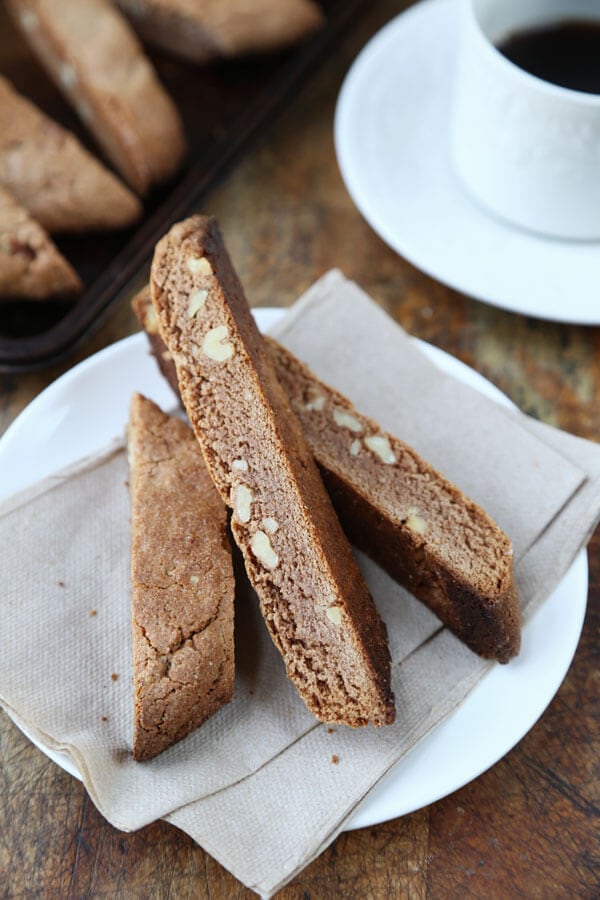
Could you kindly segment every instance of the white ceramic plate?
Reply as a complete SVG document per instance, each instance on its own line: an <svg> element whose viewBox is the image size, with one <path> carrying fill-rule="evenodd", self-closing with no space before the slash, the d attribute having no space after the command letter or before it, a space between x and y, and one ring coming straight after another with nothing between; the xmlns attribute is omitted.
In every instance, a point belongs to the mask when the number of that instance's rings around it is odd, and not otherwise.
<svg viewBox="0 0 600 900"><path fill-rule="evenodd" d="M600 324L600 242L564 241L544 238L510 226L478 206L462 188L453 171L449 153L449 127L457 43L457 0L426 0L394 19L367 44L351 67L340 93L335 116L335 143L339 166L350 195L369 224L392 248L426 273L469 295L508 310L542 318L573 323Z"/></svg>
<svg viewBox="0 0 600 900"><path fill-rule="evenodd" d="M410 752L369 796L348 827L360 828L406 814L445 796L480 774L510 750L534 724L552 699L566 673L576 649L584 617L587 595L587 557L582 551L558 588L524 630L521 655L508 666L495 666L459 708ZM166 409L175 406L175 398L150 357L146 337L140 333L106 348L63 375L29 405L0 439L0 499L99 449L124 434L132 391L141 391ZM491 397L509 402L491 383L457 360L428 344L421 346L441 368ZM79 776L68 756L47 749L28 735L45 754L75 776ZM275 309L258 309L255 316L262 330L267 330L283 312ZM27 734L19 720L15 722Z"/></svg>

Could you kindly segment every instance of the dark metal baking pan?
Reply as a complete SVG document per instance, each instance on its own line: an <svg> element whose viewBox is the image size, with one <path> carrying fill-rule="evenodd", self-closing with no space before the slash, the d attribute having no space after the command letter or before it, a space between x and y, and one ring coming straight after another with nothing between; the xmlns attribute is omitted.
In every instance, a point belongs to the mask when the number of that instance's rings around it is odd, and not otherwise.
<svg viewBox="0 0 600 900"><path fill-rule="evenodd" d="M323 0L322 5L327 17L325 27L292 50L262 58L197 67L152 54L159 76L178 106L190 145L189 161L176 180L154 192L145 203L144 219L134 228L118 232L55 239L57 245L78 272L86 286L83 295L74 305L57 302L24 302L0 304L0 372L24 372L46 367L70 355L83 340L88 338L124 295L125 291L140 283L148 266L156 242L171 224L202 205L204 198L240 158L255 137L261 134L328 53L342 32L367 5L363 0ZM0 72L11 80L17 89L60 123L74 132L87 147L97 153L96 147L58 91L42 71L0 6Z"/></svg>

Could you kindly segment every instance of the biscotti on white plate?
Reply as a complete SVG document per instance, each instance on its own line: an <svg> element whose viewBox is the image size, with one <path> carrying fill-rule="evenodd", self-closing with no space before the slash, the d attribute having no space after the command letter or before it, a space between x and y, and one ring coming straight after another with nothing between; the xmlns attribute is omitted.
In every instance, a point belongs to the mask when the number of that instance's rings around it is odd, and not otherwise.
<svg viewBox="0 0 600 900"><path fill-rule="evenodd" d="M403 441L381 430L377 423L360 413L346 397L319 381L311 371L275 340L267 338L277 375L285 389L332 498L337 513L350 540L431 609L477 655L506 663L520 651L520 607L514 580L513 549L509 538L483 509L472 501Z"/></svg>
<svg viewBox="0 0 600 900"><path fill-rule="evenodd" d="M268 629L284 660L286 671L305 703L321 721L356 726L389 724L395 716L390 680L390 660L386 630L355 561L283 388L280 384L214 220L195 216L173 227L156 247L151 273L152 295L161 334L174 359L183 402L201 447L209 471L224 502L232 509L231 530L244 558L248 575L257 593Z"/></svg>
<svg viewBox="0 0 600 900"><path fill-rule="evenodd" d="M132 397L128 434L129 478L131 501L132 638L134 685L134 714L133 757L138 760L149 759L185 737L231 699L234 685L234 648L233 625L234 580L226 510L212 482L191 429L183 422L162 412L154 403L138 394Z"/></svg>
<svg viewBox="0 0 600 900"><path fill-rule="evenodd" d="M287 393L344 528L351 541L423 602L477 655L506 663L518 653L520 645L520 608L514 580L512 543L491 517L399 439L382 431L377 424L354 408L349 400L323 383L291 353L271 338L266 340L278 378ZM133 301L134 310L149 339L159 367L177 394L179 387L174 362L159 333L149 290L144 288Z"/></svg>
<svg viewBox="0 0 600 900"><path fill-rule="evenodd" d="M185 154L185 140L178 112L159 81L137 38L126 20L109 0L7 0L7 6L31 47L111 161L132 188L141 195L176 172Z"/></svg>

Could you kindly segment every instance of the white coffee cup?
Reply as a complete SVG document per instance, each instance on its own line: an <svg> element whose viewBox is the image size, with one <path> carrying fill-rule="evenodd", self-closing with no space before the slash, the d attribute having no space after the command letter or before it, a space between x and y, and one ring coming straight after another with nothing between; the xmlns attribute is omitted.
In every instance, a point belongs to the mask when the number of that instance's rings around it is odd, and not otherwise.
<svg viewBox="0 0 600 900"><path fill-rule="evenodd" d="M501 54L496 47L512 33L566 20L600 21L600 0L461 0L458 63L450 139L456 172L470 194L497 215L520 227L553 237L584 240L600 240L600 95L571 90L543 80L524 71Z"/></svg>

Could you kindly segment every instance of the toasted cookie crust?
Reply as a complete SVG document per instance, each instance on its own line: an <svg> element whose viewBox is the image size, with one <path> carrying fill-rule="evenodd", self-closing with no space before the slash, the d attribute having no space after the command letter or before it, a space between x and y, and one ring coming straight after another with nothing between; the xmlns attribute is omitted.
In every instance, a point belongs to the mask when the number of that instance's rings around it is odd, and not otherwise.
<svg viewBox="0 0 600 900"><path fill-rule="evenodd" d="M138 760L150 759L190 733L232 698L234 683L234 649L233 620L234 580L226 510L210 479L193 433L185 423L162 412L154 403L136 393L132 398L128 431L129 479L131 498L131 521L132 633L134 688L133 757Z"/></svg>

